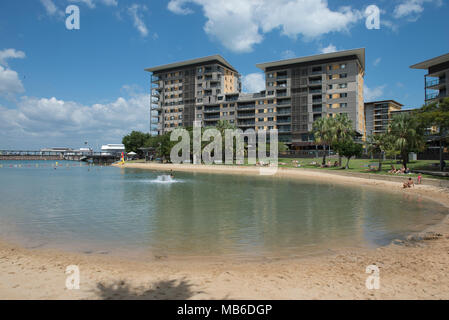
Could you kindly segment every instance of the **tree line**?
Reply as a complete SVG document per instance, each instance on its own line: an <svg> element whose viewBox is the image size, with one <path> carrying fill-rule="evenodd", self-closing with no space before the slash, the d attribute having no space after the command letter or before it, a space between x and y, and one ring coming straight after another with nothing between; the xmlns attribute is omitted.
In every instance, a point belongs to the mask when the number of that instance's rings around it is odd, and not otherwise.
<svg viewBox="0 0 449 320"><path fill-rule="evenodd" d="M342 167L342 157L347 159L345 168L349 168L349 162L352 157L360 157L364 152L378 156L379 161L378 170L382 170L382 164L384 157L391 158L400 157L404 167L407 168L409 152L419 152L425 149L426 139L429 135L429 127L434 129L432 135L440 144L440 170L444 167L442 148L448 143L449 117L449 97L445 99L422 107L411 112L395 114L389 123L388 128L384 133L368 136L366 140L356 139L357 135L350 120L346 114L338 114L334 117L323 117L314 122L312 131L316 142L325 148L332 148L339 156L338 166ZM125 146L127 152L135 152L142 156L142 148L153 148L158 156L163 159L169 159L171 149L178 141L170 141L170 133L159 135L154 135L137 131L133 131L122 138L122 142ZM225 129L236 129L235 125L231 124L227 121L220 120L215 127L224 136ZM279 142L279 151L284 151L288 149L284 143ZM323 153L322 165L326 164L326 152ZM186 128L190 133L192 138L193 128ZM202 142L202 148L210 142Z"/></svg>

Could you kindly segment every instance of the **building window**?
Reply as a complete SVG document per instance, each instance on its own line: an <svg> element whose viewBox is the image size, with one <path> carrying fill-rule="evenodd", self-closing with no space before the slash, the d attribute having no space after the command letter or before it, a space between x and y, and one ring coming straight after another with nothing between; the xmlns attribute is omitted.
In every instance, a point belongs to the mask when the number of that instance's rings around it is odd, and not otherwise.
<svg viewBox="0 0 449 320"><path fill-rule="evenodd" d="M340 73L340 78L347 78L347 73L342 73L341 75Z"/></svg>
<svg viewBox="0 0 449 320"><path fill-rule="evenodd" d="M234 123L234 120L232 119L231 118L230 123Z"/></svg>
<svg viewBox="0 0 449 320"><path fill-rule="evenodd" d="M183 117L184 116L180 115L179 114L178 119L182 119Z"/></svg>
<svg viewBox="0 0 449 320"><path fill-rule="evenodd" d="M274 100L268 100L268 104L273 104L274 102Z"/></svg>
<svg viewBox="0 0 449 320"><path fill-rule="evenodd" d="M197 117L199 119L203 118L202 117L202 114L198 114Z"/></svg>
<svg viewBox="0 0 449 320"><path fill-rule="evenodd" d="M274 109L272 108L268 108L268 113L273 113L274 111Z"/></svg>
<svg viewBox="0 0 449 320"><path fill-rule="evenodd" d="M198 73L202 73L202 68L200 68L202 67L198 68Z"/></svg>
<svg viewBox="0 0 449 320"><path fill-rule="evenodd" d="M223 96L219 96L218 99L219 101L223 100Z"/></svg>
<svg viewBox="0 0 449 320"><path fill-rule="evenodd" d="M347 65L346 64L345 62L344 64L340 64L340 69L345 69Z"/></svg>
<svg viewBox="0 0 449 320"><path fill-rule="evenodd" d="M266 120L270 121L274 121L274 117L268 117L268 119Z"/></svg>
<svg viewBox="0 0 449 320"><path fill-rule="evenodd" d="M340 103L340 108L346 108L347 107L347 103Z"/></svg>
<svg viewBox="0 0 449 320"><path fill-rule="evenodd" d="M274 95L274 91L268 91L267 95L271 95L269 96Z"/></svg>
<svg viewBox="0 0 449 320"><path fill-rule="evenodd" d="M341 83L340 85L339 83L339 88L342 89L343 88L347 88L347 83Z"/></svg>
<svg viewBox="0 0 449 320"><path fill-rule="evenodd" d="M268 82L268 86L274 86L274 82Z"/></svg>
<svg viewBox="0 0 449 320"><path fill-rule="evenodd" d="M263 122L264 120L264 118L258 118L258 122Z"/></svg>
<svg viewBox="0 0 449 320"><path fill-rule="evenodd" d="M269 73L267 76L269 77L267 78L273 78L274 76L274 74L273 73Z"/></svg>
<svg viewBox="0 0 449 320"><path fill-rule="evenodd" d="M330 90L334 89L334 85L330 84L329 86L328 84L328 89Z"/></svg>
<svg viewBox="0 0 449 320"><path fill-rule="evenodd" d="M340 96L340 98L345 98L349 95L346 93L341 93Z"/></svg>

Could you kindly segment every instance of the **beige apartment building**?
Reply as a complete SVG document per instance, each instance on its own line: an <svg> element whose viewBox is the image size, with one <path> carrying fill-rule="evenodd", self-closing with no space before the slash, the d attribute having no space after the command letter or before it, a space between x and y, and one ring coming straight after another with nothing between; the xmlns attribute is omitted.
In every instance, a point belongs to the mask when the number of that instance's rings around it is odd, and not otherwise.
<svg viewBox="0 0 449 320"><path fill-rule="evenodd" d="M387 132L388 126L394 114L400 111L403 105L393 100L385 100L383 101L377 101L369 102L365 103L365 112L366 134L367 136L371 135L375 135Z"/></svg>
<svg viewBox="0 0 449 320"><path fill-rule="evenodd" d="M425 103L428 104L439 100L449 96L449 53L424 61L409 67L413 69L418 69L427 70L428 74L424 75L424 89Z"/></svg>
<svg viewBox="0 0 449 320"><path fill-rule="evenodd" d="M356 131L361 138L365 138L365 117L363 95L363 86L365 63L365 48L258 64L256 65L265 72L266 89L256 93L241 93L240 73L224 59L218 55L145 69L152 73L152 110L157 113L157 132L162 134L181 126L192 126L194 120L201 121L204 126L215 126L218 120L226 120L244 130L249 129L260 130L278 129L280 140L290 145L292 149L307 149L315 146L311 132L314 121L321 117L334 116L339 113L347 114L352 121Z"/></svg>

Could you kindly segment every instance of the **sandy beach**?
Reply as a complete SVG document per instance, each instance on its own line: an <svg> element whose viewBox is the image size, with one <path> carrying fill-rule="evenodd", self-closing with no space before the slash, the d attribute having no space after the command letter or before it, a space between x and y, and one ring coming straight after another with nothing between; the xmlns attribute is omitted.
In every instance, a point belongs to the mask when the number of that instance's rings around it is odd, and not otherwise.
<svg viewBox="0 0 449 320"><path fill-rule="evenodd" d="M262 259L258 261L217 260L193 259L181 260L158 257L148 262L126 260L99 254L79 254L43 249L26 249L4 242L0 242L0 299L449 299L449 219L445 218L440 224L430 227L419 234L410 236L404 241L397 241L390 245L375 249L341 249L324 256L317 256L298 259ZM341 184L355 184L397 192L406 192L415 196L433 199L449 208L449 190L427 185L420 185L404 191L400 182L366 179L310 170L280 169L273 178L312 179ZM258 175L260 169L253 167L205 166L146 164L132 163L124 167L146 169ZM65 286L66 279L65 268L70 265L78 265L81 281L79 290L67 290ZM380 271L380 289L368 290L365 285L367 277L366 268L370 265L377 265Z"/></svg>

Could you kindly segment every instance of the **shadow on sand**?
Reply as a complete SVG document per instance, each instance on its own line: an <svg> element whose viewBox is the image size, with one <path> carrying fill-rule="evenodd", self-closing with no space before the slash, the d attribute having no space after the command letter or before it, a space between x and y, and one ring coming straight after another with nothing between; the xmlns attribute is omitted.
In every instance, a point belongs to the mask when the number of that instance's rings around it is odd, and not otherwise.
<svg viewBox="0 0 449 320"><path fill-rule="evenodd" d="M189 298L196 294L203 293L200 291L192 291L192 285L184 279L179 280L165 280L154 283L146 287L145 286L133 287L130 284L123 280L118 281L108 284L98 283L96 293L100 299L111 300L151 300L155 299L160 300L184 300Z"/></svg>

